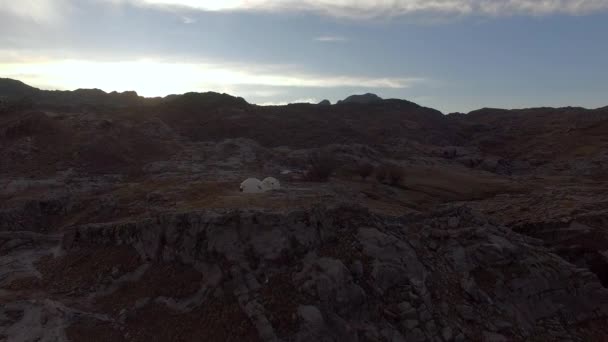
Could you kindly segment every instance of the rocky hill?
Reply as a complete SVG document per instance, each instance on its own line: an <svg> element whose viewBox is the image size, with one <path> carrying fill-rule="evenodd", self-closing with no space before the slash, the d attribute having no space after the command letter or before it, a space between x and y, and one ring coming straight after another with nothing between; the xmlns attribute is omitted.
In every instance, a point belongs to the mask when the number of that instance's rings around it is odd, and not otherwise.
<svg viewBox="0 0 608 342"><path fill-rule="evenodd" d="M352 95L343 100L342 100L337 103L347 104L345 103L362 104L366 104L382 102L383 99L378 96L375 94L369 93L365 93L367 94L359 95Z"/></svg>
<svg viewBox="0 0 608 342"><path fill-rule="evenodd" d="M53 91L42 90L25 84L19 81L5 78L0 78L0 100L8 102L19 103L25 102L30 106L38 105L53 106L61 108L68 108L78 106L94 106L117 107L140 106L161 103L161 98L146 98L140 97L135 91L128 91L120 93L116 92L107 93L99 89L79 89L72 91L61 91L57 90Z"/></svg>
<svg viewBox="0 0 608 342"><path fill-rule="evenodd" d="M336 103L257 106L229 94L191 93L147 100L134 92L106 93L100 90L43 91L13 80L0 79L0 328L0 340L15 341L555 341L608 341L608 124L608 108L542 108L515 110L483 109L466 114L445 114L404 100L384 100L367 93ZM247 177L278 177L282 189L258 194L239 193L239 183ZM311 171L322 166L330 170L327 179L313 178Z"/></svg>

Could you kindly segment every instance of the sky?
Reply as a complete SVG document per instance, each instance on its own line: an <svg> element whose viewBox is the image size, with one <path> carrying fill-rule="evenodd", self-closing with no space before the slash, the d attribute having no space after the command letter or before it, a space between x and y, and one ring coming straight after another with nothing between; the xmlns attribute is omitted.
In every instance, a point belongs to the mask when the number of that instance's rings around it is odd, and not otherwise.
<svg viewBox="0 0 608 342"><path fill-rule="evenodd" d="M302 102L336 101L352 94L374 93L384 98L402 98L445 112L466 112L485 107L508 108L578 106L597 108L608 104L608 0L233 0L0 0L0 77L14 78L43 89L99 88L106 91L136 90L142 96L160 96L191 91L215 91L243 97L250 103L269 105Z"/></svg>

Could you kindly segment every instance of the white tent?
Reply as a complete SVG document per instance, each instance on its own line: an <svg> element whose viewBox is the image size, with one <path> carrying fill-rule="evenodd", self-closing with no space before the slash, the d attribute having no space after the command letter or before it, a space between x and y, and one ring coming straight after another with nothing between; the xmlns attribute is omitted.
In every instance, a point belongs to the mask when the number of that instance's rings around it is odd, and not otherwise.
<svg viewBox="0 0 608 342"><path fill-rule="evenodd" d="M241 183L240 187L240 191L246 193L261 193L265 191L264 187L262 183L259 179L255 178L249 178L247 179Z"/></svg>
<svg viewBox="0 0 608 342"><path fill-rule="evenodd" d="M262 182L264 190L267 191L272 190L276 190L280 189L280 183L276 178L272 177L266 177Z"/></svg>

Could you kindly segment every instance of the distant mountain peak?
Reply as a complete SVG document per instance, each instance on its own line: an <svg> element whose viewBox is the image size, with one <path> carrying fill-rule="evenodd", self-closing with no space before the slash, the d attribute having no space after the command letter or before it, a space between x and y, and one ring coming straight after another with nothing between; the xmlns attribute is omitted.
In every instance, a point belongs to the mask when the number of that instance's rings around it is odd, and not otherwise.
<svg viewBox="0 0 608 342"><path fill-rule="evenodd" d="M383 101L383 99L377 95L372 93L365 93L367 94L357 95L352 95L341 101L338 101L338 104L343 103L351 103L362 104L377 103Z"/></svg>
<svg viewBox="0 0 608 342"><path fill-rule="evenodd" d="M249 105L247 101L241 97L236 97L225 93L209 92L205 92L201 93L197 92L190 92L182 95L168 97L165 102L165 106L176 109L190 111L196 111L202 108L225 107L245 107Z"/></svg>

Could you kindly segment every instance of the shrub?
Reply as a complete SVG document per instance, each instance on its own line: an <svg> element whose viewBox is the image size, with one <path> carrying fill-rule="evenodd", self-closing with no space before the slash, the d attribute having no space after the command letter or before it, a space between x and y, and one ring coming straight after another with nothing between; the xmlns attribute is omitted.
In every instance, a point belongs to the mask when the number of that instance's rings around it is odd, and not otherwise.
<svg viewBox="0 0 608 342"><path fill-rule="evenodd" d="M402 181L404 176L403 170L399 165L391 164L387 163L380 166L376 171L376 178L379 182L383 183L387 183L394 186L400 185L401 181Z"/></svg>
<svg viewBox="0 0 608 342"><path fill-rule="evenodd" d="M368 163L362 163L357 166L357 172L360 177L364 180L368 177L373 173L374 169L373 165L372 165Z"/></svg>
<svg viewBox="0 0 608 342"><path fill-rule="evenodd" d="M396 165L391 165L388 169L388 176L390 184L394 186L400 185L401 181L403 180L403 176L404 176L402 168Z"/></svg>
<svg viewBox="0 0 608 342"><path fill-rule="evenodd" d="M327 181L336 169L336 164L335 160L332 155L326 152L314 152L309 155L309 166L307 172L307 178L312 181Z"/></svg>
<svg viewBox="0 0 608 342"><path fill-rule="evenodd" d="M375 176L378 182L383 183L386 181L387 177L387 171L386 166L382 165L376 169Z"/></svg>

